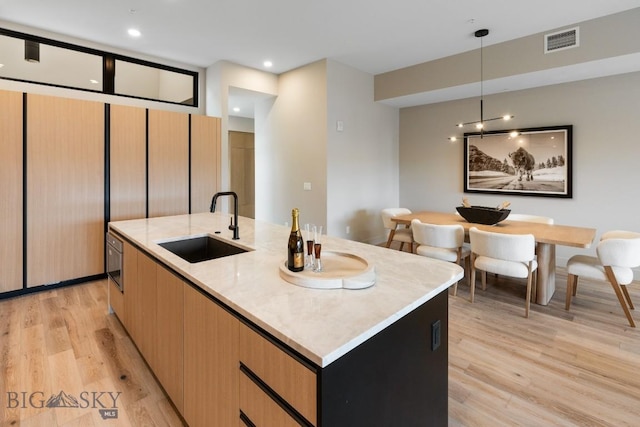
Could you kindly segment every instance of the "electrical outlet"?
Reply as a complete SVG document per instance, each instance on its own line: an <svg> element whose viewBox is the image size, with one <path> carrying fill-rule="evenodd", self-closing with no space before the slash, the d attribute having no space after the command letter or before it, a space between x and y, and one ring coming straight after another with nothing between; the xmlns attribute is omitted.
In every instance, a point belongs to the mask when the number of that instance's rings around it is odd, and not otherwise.
<svg viewBox="0 0 640 427"><path fill-rule="evenodd" d="M304 182L303 185L303 190L306 191L310 191L311 189L311 182Z"/></svg>
<svg viewBox="0 0 640 427"><path fill-rule="evenodd" d="M441 324L439 319L431 324L431 350L434 351L438 349L441 343Z"/></svg>
<svg viewBox="0 0 640 427"><path fill-rule="evenodd" d="M347 225L346 228L346 234L350 234L350 226Z"/></svg>

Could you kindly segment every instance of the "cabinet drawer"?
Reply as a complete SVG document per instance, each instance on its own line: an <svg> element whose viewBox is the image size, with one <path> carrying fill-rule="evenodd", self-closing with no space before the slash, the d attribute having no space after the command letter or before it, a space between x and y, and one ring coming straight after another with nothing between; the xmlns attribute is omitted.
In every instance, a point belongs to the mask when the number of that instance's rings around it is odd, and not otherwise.
<svg viewBox="0 0 640 427"><path fill-rule="evenodd" d="M285 427L298 427L301 425L293 418L276 402L268 395L261 390L252 380L242 373L240 373L239 386L239 397L240 409L253 424L258 427L274 426Z"/></svg>
<svg viewBox="0 0 640 427"><path fill-rule="evenodd" d="M301 363L246 325L242 324L240 328L240 361L261 380L312 424L317 426L317 395L316 374L313 370Z"/></svg>

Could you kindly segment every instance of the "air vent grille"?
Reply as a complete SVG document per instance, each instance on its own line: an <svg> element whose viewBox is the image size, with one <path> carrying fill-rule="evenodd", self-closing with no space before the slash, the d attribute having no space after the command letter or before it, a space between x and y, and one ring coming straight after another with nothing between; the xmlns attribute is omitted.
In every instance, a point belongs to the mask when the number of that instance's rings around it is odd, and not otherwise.
<svg viewBox="0 0 640 427"><path fill-rule="evenodd" d="M579 27L573 28L545 35L545 41L544 52L546 53L573 48L579 46Z"/></svg>

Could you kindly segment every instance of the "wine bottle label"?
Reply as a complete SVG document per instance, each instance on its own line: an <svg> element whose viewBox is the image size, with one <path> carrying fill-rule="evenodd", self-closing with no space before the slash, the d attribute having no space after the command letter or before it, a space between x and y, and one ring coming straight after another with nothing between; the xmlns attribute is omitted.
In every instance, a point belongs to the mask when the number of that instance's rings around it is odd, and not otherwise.
<svg viewBox="0 0 640 427"><path fill-rule="evenodd" d="M293 264L294 268L299 268L304 267L304 254L302 253L294 253L293 256Z"/></svg>

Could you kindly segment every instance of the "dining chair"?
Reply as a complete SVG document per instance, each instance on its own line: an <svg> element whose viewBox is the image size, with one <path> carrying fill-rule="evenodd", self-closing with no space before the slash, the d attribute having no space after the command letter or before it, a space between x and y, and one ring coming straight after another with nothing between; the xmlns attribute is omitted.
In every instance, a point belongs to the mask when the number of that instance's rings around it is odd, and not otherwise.
<svg viewBox="0 0 640 427"><path fill-rule="evenodd" d="M575 255L570 258L567 264L567 289L565 309L569 310L572 298L577 294L578 278L581 277L610 283L628 320L631 327L636 327L630 311L634 307L626 286L632 282L634 278L633 268L640 266L640 233L616 230L604 233L596 248L597 257L582 255Z"/></svg>
<svg viewBox="0 0 640 427"><path fill-rule="evenodd" d="M386 245L387 249L390 247L392 242L395 241L400 242L400 249L402 252L405 242L410 245L411 252L413 252L413 235L409 226L401 226L391 218L402 215L411 214L411 210L404 208L385 208L387 209L382 209L381 214L384 228L390 231Z"/></svg>
<svg viewBox="0 0 640 427"><path fill-rule="evenodd" d="M537 263L535 255L535 241L534 236L530 234L518 235L497 233L480 230L475 227L470 227L469 234L471 249L471 272L470 276L471 284L471 302L474 301L476 269L481 271L482 289L486 289L486 272L512 277L527 279L527 285L525 301L525 317L529 317L529 311L532 291L532 287L537 269Z"/></svg>
<svg viewBox="0 0 640 427"><path fill-rule="evenodd" d="M507 220L520 221L532 222L536 223L549 224L551 225L554 224L554 219L549 217L535 215L510 213L507 218Z"/></svg>
<svg viewBox="0 0 640 427"><path fill-rule="evenodd" d="M459 264L464 260L464 266L465 274L468 278L470 248L464 245L465 234L464 229L461 225L439 225L427 223L422 223L418 218L411 221L411 229L413 233L413 239L416 245L415 253L422 256L455 263ZM458 282L456 282L453 291L454 296L457 295L457 288Z"/></svg>

